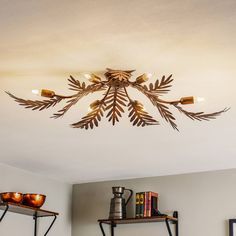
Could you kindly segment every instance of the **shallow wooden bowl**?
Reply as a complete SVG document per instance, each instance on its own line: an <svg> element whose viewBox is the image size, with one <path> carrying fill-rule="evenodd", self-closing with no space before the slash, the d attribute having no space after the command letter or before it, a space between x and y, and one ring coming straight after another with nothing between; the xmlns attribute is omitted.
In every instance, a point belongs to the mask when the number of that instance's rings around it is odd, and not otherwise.
<svg viewBox="0 0 236 236"><path fill-rule="evenodd" d="M23 200L23 195L22 193L14 192L3 192L5 193L1 193L0 195L2 202L9 202L14 203L21 204Z"/></svg>
<svg viewBox="0 0 236 236"><path fill-rule="evenodd" d="M41 208L44 203L46 199L46 196L42 194L36 194L28 193L23 195L23 203L24 205L36 208Z"/></svg>

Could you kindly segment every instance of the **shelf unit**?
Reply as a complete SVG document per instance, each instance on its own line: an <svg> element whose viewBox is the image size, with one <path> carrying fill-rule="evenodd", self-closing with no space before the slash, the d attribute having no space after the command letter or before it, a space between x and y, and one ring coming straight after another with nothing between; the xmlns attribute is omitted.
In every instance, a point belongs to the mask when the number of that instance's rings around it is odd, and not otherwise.
<svg viewBox="0 0 236 236"><path fill-rule="evenodd" d="M53 217L53 219L44 236L46 236L51 229L56 220L59 213L54 212L31 207L20 204L10 203L0 203L0 210L4 211L0 218L0 222L2 221L5 216L7 212L11 212L19 214L21 214L33 217L34 223L34 236L37 236L37 226L38 218L49 217Z"/></svg>
<svg viewBox="0 0 236 236"><path fill-rule="evenodd" d="M141 223L160 222L165 222L169 236L173 236L170 225L169 223L173 223L175 226L174 233L175 231L175 236L178 236L178 212L176 211L174 211L173 216L155 216L147 218L135 218L117 219L100 219L98 220L100 228L102 232L103 236L106 236L103 226L103 224L106 224L110 226L111 232L111 236L114 236L114 229L117 225L122 224L130 224Z"/></svg>

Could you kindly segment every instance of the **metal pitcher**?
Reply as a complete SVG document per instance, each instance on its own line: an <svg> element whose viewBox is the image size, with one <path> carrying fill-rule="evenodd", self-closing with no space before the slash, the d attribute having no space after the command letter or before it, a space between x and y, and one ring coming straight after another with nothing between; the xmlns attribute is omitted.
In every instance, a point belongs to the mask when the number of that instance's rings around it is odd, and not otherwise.
<svg viewBox="0 0 236 236"><path fill-rule="evenodd" d="M124 187L112 187L112 191L114 195L114 196L111 200L110 205L110 209L109 218L112 219L122 219L126 218L126 206L130 200L133 194L133 192L131 189L127 189ZM130 193L130 194L127 200L121 196L123 195L125 191L129 191Z"/></svg>

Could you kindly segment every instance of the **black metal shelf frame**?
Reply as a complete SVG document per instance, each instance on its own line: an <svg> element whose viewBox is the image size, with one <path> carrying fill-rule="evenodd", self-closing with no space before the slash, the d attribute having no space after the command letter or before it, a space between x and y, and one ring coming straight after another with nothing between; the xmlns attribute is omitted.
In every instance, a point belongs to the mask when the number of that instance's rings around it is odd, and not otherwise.
<svg viewBox="0 0 236 236"><path fill-rule="evenodd" d="M161 218L161 217L155 221L153 218L144 218L144 220L135 222L136 220L137 219L132 220L134 221L132 222L125 223L125 219L123 223L122 223L118 220L119 223L116 223L116 220L99 220L99 225L103 236L106 236L106 234L103 227L103 224L106 224L110 226L110 228L111 236L114 236L114 228L117 227L118 224L125 224L136 223L140 223L161 222L165 222L167 229L168 234L169 236L173 236L173 234L170 226L170 222L174 224L175 226L174 228L175 236L179 236L179 232L178 217L178 211L174 211L173 216L176 220L166 217Z"/></svg>
<svg viewBox="0 0 236 236"><path fill-rule="evenodd" d="M44 236L48 235L48 234L55 222L57 218L58 213L43 211L49 213L48 215L44 214L46 215L38 215L38 209L36 209L34 215L33 214L34 226L34 236L35 236L39 235L37 234L38 218L51 217L53 217L53 219L51 223L45 233ZM7 212L10 211L9 209L11 205L11 204L6 203L5 205L4 203L5 208L4 210L2 209L0 210L3 210L3 214L2 214L0 218L0 222L2 222L2 221L6 215ZM20 207L19 205L15 204L13 204L13 206ZM32 207L31 210L33 209ZM22 214L24 214L23 212Z"/></svg>

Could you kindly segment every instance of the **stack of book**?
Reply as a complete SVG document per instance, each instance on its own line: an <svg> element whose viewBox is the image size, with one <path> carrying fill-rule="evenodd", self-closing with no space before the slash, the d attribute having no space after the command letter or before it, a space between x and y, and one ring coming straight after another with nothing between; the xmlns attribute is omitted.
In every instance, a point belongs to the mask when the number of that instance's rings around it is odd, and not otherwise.
<svg viewBox="0 0 236 236"><path fill-rule="evenodd" d="M151 217L155 215L155 214L158 210L158 193L153 192L149 191L150 192L142 192L136 193L136 215L135 213L136 218L145 217Z"/></svg>

